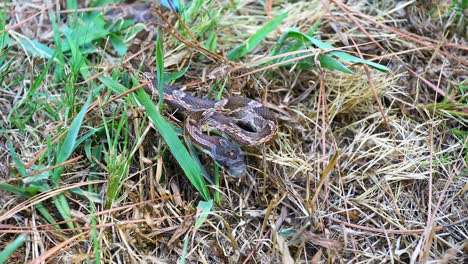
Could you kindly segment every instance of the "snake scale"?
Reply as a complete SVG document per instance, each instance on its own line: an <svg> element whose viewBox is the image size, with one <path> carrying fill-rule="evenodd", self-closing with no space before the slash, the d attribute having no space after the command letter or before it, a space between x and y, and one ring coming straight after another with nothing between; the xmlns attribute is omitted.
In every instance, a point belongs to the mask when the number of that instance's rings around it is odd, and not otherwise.
<svg viewBox="0 0 468 264"><path fill-rule="evenodd" d="M186 113L185 131L192 141L207 154L232 177L240 177L245 174L246 168L243 151L239 146L255 146L269 142L275 137L278 129L274 114L266 107L259 102L242 96L233 96L217 101L193 96L183 91L181 86L164 85L164 102L179 111ZM142 82L148 82L144 88L145 92L155 97L159 96L158 85L155 75L146 64L142 64L136 61L131 61L133 71L138 72ZM116 16L128 18L134 16L135 20L141 22L153 16L149 14L150 8L138 8L133 10L129 7L119 12L113 11L113 15L107 12L105 16Z"/></svg>

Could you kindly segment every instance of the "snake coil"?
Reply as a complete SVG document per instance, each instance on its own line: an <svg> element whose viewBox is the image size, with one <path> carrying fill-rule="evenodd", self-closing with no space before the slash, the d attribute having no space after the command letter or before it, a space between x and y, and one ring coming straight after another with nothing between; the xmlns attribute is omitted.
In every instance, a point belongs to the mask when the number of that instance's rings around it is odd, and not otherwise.
<svg viewBox="0 0 468 264"><path fill-rule="evenodd" d="M275 137L278 128L273 113L259 102L242 96L235 96L226 98L219 101L210 100L196 97L182 91L180 86L176 86L164 85L164 93L163 98L165 103L178 110L188 114L185 123L185 131L194 143L198 146L225 170L232 177L240 177L245 174L246 167L243 152L239 145L248 146L254 146L269 142ZM140 75L149 83L144 88L147 93L153 96L159 96L157 80L151 72L144 72Z"/></svg>

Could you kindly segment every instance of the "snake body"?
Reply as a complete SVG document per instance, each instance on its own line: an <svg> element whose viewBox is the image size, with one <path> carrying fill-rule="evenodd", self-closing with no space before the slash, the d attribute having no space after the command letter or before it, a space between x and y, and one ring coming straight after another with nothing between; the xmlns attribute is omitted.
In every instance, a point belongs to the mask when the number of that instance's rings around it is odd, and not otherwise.
<svg viewBox="0 0 468 264"><path fill-rule="evenodd" d="M193 96L181 90L181 86L176 86L164 85L164 93L163 98L165 103L178 110L187 113L187 117L185 123L185 131L192 141L217 162L231 177L239 177L243 175L246 169L243 152L239 145L248 146L254 146L269 142L274 138L277 132L277 125L273 114L264 106L259 102L245 97L237 96L229 97L218 101L201 98ZM159 96L158 85L153 73L145 72L141 75L148 83L144 89L150 95Z"/></svg>
<svg viewBox="0 0 468 264"><path fill-rule="evenodd" d="M269 142L273 139L277 131L277 126L274 115L264 106L260 102L241 96L228 97L219 101L205 99L193 96L181 90L180 86L164 85L164 92L163 96L164 102L179 111L186 113L185 128L186 133L194 143L198 146L216 162L232 177L241 177L245 172L246 168L243 152L239 145L248 146L254 146ZM138 22L146 23L154 21L154 15L150 10L149 4L130 8L110 10L105 16L114 21L118 21L122 19L133 19ZM149 82L143 89L152 96L159 96L157 80L147 65L136 60L131 60L131 70L138 72L143 80ZM150 26L140 37L154 37L154 29ZM134 43L129 47L129 51L138 50L144 40ZM140 67L143 66L143 70L139 72Z"/></svg>

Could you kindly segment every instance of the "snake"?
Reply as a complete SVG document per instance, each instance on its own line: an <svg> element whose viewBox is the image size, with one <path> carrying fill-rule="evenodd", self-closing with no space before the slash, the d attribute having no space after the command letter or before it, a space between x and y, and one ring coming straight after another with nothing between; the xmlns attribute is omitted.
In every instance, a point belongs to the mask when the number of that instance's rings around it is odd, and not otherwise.
<svg viewBox="0 0 468 264"><path fill-rule="evenodd" d="M232 177L238 178L244 175L246 171L246 167L244 159L244 154L240 146L247 146L252 147L271 142L277 134L278 126L274 115L266 106L255 100L241 96L231 96L218 101L194 96L182 90L182 86L173 86L164 84L164 91L163 98L164 102L173 108L186 114L184 129L192 142L211 158ZM143 72L139 74L142 81L148 82L144 88L145 92L154 97L159 97L158 83L153 72Z"/></svg>
<svg viewBox="0 0 468 264"><path fill-rule="evenodd" d="M271 142L275 138L278 128L275 116L266 106L255 100L241 96L232 96L219 100L212 100L194 96L184 91L182 86L176 85L175 86L164 84L164 91L162 96L165 103L177 110L186 114L184 130L194 144L211 158L232 177L238 178L244 175L246 171L246 165L244 159L244 153L240 146L252 147ZM153 97L159 97L157 78L147 65L136 59L130 61L132 71L136 72L141 82L147 83L143 88L147 94ZM105 16L117 16L131 18L132 13L136 21L143 22L151 17L148 13L149 8L139 7L134 9L129 8L125 10L108 12Z"/></svg>

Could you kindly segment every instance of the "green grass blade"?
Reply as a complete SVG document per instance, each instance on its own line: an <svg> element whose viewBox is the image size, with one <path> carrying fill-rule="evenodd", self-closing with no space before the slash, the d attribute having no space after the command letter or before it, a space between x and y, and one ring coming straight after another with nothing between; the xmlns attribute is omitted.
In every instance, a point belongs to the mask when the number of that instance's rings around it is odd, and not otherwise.
<svg viewBox="0 0 468 264"><path fill-rule="evenodd" d="M185 264L186 257L188 252L188 247L190 239L189 238L189 233L187 233L184 238L184 242L183 247L180 258L178 262L180 264Z"/></svg>
<svg viewBox="0 0 468 264"><path fill-rule="evenodd" d="M341 71L345 73L353 74L355 73L340 62L330 56L326 55L322 55L320 58L320 63L321 67L329 69Z"/></svg>
<svg viewBox="0 0 468 264"><path fill-rule="evenodd" d="M64 141L61 146L60 146L56 157L55 164L59 164L65 162L71 155L73 151L77 146L77 137L89 105L93 96L90 94L87 100L80 111L72 122L69 129ZM71 218L71 211L65 196L62 193L53 198L53 201L59 212L62 216L65 221ZM60 177L64 169L63 166L53 170L51 177L51 181L54 187L58 187L59 183ZM67 224L70 228L74 227L72 222L68 222Z"/></svg>
<svg viewBox="0 0 468 264"><path fill-rule="evenodd" d="M46 220L47 222L51 224L55 224L56 222L55 220L46 208L47 207L44 207L43 203L39 203L35 205L34 208L36 208L39 212ZM53 226L57 229L60 229L60 227L59 225L55 225Z"/></svg>
<svg viewBox="0 0 468 264"><path fill-rule="evenodd" d="M283 20L287 17L288 13L286 12L276 17L272 20L266 24L253 35L244 43L238 46L227 53L226 57L232 61L236 61L238 60L252 50L263 40L264 40L267 35L278 27Z"/></svg>
<svg viewBox="0 0 468 264"><path fill-rule="evenodd" d="M27 234L20 234L16 239L5 247L0 253L0 264L1 264L5 263L16 250L23 245L26 239Z"/></svg>
<svg viewBox="0 0 468 264"><path fill-rule="evenodd" d="M214 182L215 186L218 187L220 186L220 181L219 168L218 163L217 165L215 161L213 170L214 172L214 176L213 174ZM214 199L215 201L218 205L221 204L221 198L219 190L219 188L216 188L214 192Z"/></svg>
<svg viewBox="0 0 468 264"><path fill-rule="evenodd" d="M108 182L106 192L107 199L106 204L106 208L111 208L114 202L119 198L123 184L123 180L128 176L130 167L130 162L132 154L128 155L128 133L123 132L123 140L120 136L122 131L128 131L128 119L126 115L122 115L119 122L116 127L114 121L116 117L112 117L110 122L104 122L104 126L107 140L108 150L104 154L107 166L108 176ZM107 120L103 112L102 114L102 120ZM115 151L120 148L124 151ZM125 108L122 112L126 112Z"/></svg>
<svg viewBox="0 0 468 264"><path fill-rule="evenodd" d="M91 101L92 96L90 94L87 100L78 114L72 122L70 126L69 130L63 143L60 147L55 163L58 164L65 162L71 155L76 146L77 137L88 107ZM59 178L64 167L60 167L55 169L52 175L51 180L55 187L57 187L59 182Z"/></svg>
<svg viewBox="0 0 468 264"><path fill-rule="evenodd" d="M27 174L26 168L25 167L18 157L11 141L7 141L7 146L9 150L11 156L14 162L19 173L22 177L25 177Z"/></svg>
<svg viewBox="0 0 468 264"><path fill-rule="evenodd" d="M0 29L2 32L0 44L0 50L2 50L8 45L9 45L10 40L8 38L7 31L5 30L6 28L6 18L7 16L6 11L7 13L6 1L3 2L2 10L0 13L0 20L1 24Z"/></svg>
<svg viewBox="0 0 468 264"><path fill-rule="evenodd" d="M9 31L12 36L16 41L16 42L24 51L32 56L49 59L52 58L54 51L47 46L35 40L31 40L29 39L25 36L18 33L14 31Z"/></svg>
<svg viewBox="0 0 468 264"><path fill-rule="evenodd" d="M177 71L169 73L164 73L164 78L163 78L167 83L171 83L171 82L176 80L180 78L185 75L190 66L187 66L187 67L179 71Z"/></svg>
<svg viewBox="0 0 468 264"><path fill-rule="evenodd" d="M93 240L93 244L95 261L97 264L101 263L101 250L99 240L99 233L97 229L97 223L95 213L94 204L91 203L89 207L90 207L91 214L90 218L91 222L91 234L90 234Z"/></svg>
<svg viewBox="0 0 468 264"><path fill-rule="evenodd" d="M201 173L205 179L209 184L213 184L213 182L208 173L206 170L198 157L197 152L194 145L191 142L189 137L188 136L184 136L184 142L185 142L189 152L194 161L197 163ZM214 164L216 165L215 161Z"/></svg>
<svg viewBox="0 0 468 264"><path fill-rule="evenodd" d="M122 56L126 54L127 48L124 41L123 41L121 37L120 37L115 34L110 34L109 40L111 44L120 56Z"/></svg>
<svg viewBox="0 0 468 264"><path fill-rule="evenodd" d="M210 212L213 207L213 200L209 199L211 200L205 201L200 201L197 207L197 212L198 218L195 224L195 228L197 229L201 227L201 226L208 216Z"/></svg>
<svg viewBox="0 0 468 264"><path fill-rule="evenodd" d="M194 187L200 192L205 200L209 200L210 195L202 175L198 166L178 137L172 126L162 117L147 94L141 89L137 93L137 98L145 108L147 113L152 121L167 144L171 152L174 156L183 170L185 174Z"/></svg>
<svg viewBox="0 0 468 264"><path fill-rule="evenodd" d="M25 192L23 188L19 188L8 184L3 183L1 184L0 185L0 189L2 189L18 195L25 197L30 197L26 191Z"/></svg>
<svg viewBox="0 0 468 264"><path fill-rule="evenodd" d="M211 30L209 34L207 40L205 42L205 48L210 51L215 52L216 52L217 46L217 39L216 30Z"/></svg>
<svg viewBox="0 0 468 264"><path fill-rule="evenodd" d="M384 72L388 72L388 68L380 64L379 64L362 59L341 51L331 51L330 53L335 56L345 61L347 61L353 63L361 63L366 64L380 71ZM318 47L322 49L335 49L335 47L327 43L325 43L319 40L314 38L308 37L313 44Z"/></svg>
<svg viewBox="0 0 468 264"><path fill-rule="evenodd" d="M163 43L162 32L161 28L158 28L158 31L156 43L156 51L155 49L156 56L157 72L158 90L159 94L164 94L164 62L163 47ZM159 102L158 100L159 109L162 110L163 104L163 96L159 96Z"/></svg>
<svg viewBox="0 0 468 264"><path fill-rule="evenodd" d="M308 35L302 33L295 29L290 29L280 37L276 46L270 54L270 56L274 56L278 54L281 48L285 43L288 38L292 38L298 41L307 43L312 44L317 47L321 49L326 50L335 49L335 47L327 43L321 41ZM345 52L339 51L330 51L330 55L331 54L335 56L344 61L355 63L361 63L366 64L378 70L383 72L387 72L389 70L385 66L372 62L356 57ZM333 58L329 57L321 57L321 65L325 68L342 71L348 73L353 73L346 66L337 61Z"/></svg>
<svg viewBox="0 0 468 264"><path fill-rule="evenodd" d="M73 188L75 189L70 189L70 192L83 197L87 199L87 200L91 202L96 203L102 204L104 202L104 198L99 194L94 192L89 191L85 191L79 188Z"/></svg>

